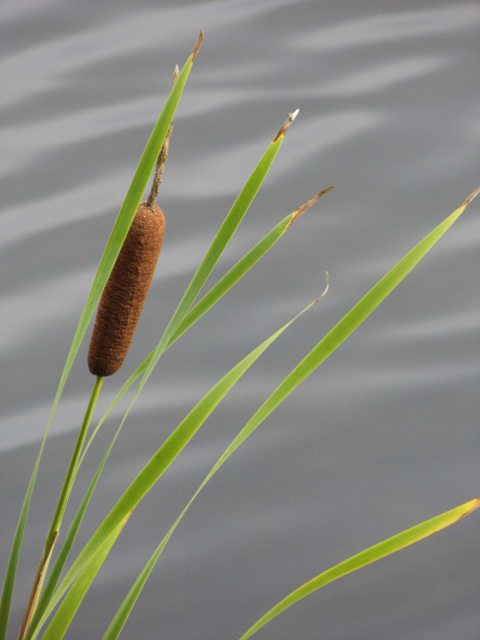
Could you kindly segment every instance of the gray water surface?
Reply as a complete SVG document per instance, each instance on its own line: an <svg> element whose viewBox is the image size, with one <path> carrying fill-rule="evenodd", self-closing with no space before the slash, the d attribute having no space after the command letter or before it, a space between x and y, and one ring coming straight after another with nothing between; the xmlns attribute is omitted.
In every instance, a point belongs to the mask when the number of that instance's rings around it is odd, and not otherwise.
<svg viewBox="0 0 480 640"><path fill-rule="evenodd" d="M301 109L261 190L210 278L212 284L275 224L320 189L335 183L336 189L297 222L253 271L163 357L132 411L111 454L78 538L77 553L140 469L205 392L240 359L321 293L329 270L330 292L316 307L296 322L241 380L138 507L89 592L66 637L72 639L101 638L136 576L215 461L271 391L377 280L479 185L479 106L480 6L474 2L250 0L165 2L21 1L3 3L0 16L2 130L1 261L1 569L6 566L13 533L65 359L105 243L149 134L170 89L172 69L186 60L202 27L205 37L176 114L170 154L158 200L167 218L167 233L155 277L131 351L121 371L105 381L96 413L98 419L118 389L158 341L198 263L246 179L290 111ZM410 526L479 495L480 218L477 200L409 277L337 351L275 411L220 470L188 512L160 558L120 637L135 640L218 640L239 638L256 619L293 589L334 564ZM330 585L288 610L258 633L259 640L431 640L479 640L478 515L474 515L433 537ZM86 366L88 335L70 376L53 423L38 478L19 566L9 637L16 637L38 558L93 382ZM100 432L80 472L66 515L70 519L129 403L124 398Z"/></svg>

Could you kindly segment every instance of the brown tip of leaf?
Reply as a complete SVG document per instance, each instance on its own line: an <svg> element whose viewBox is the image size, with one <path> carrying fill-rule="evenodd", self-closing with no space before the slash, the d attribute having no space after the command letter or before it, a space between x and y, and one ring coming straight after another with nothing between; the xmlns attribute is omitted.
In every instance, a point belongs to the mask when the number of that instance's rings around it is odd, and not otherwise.
<svg viewBox="0 0 480 640"><path fill-rule="evenodd" d="M327 193L332 190L335 186L333 185L319 192L302 205L289 215L293 216L287 225L286 229L288 229L294 221L309 209L317 202Z"/></svg>
<svg viewBox="0 0 480 640"><path fill-rule="evenodd" d="M203 39L203 30L201 30L196 44L194 49L192 53L192 63L193 63L200 49Z"/></svg>
<svg viewBox="0 0 480 640"><path fill-rule="evenodd" d="M178 78L179 74L179 68L176 64L173 73L173 82L175 83Z"/></svg>
<svg viewBox="0 0 480 640"><path fill-rule="evenodd" d="M474 190L472 194L465 200L462 206L465 207L480 193L480 185L478 188Z"/></svg>
<svg viewBox="0 0 480 640"><path fill-rule="evenodd" d="M295 112L291 113L287 119L283 124L273 141L274 142L276 142L280 137L284 136L286 131L290 126L298 114L299 113L299 109L298 108Z"/></svg>

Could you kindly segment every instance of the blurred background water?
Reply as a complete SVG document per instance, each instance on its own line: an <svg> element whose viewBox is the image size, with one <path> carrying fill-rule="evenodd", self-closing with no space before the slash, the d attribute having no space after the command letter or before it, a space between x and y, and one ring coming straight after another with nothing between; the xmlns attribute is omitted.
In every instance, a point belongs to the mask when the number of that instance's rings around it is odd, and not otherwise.
<svg viewBox="0 0 480 640"><path fill-rule="evenodd" d="M100 416L118 387L156 344L194 270L242 185L289 112L301 109L260 192L212 275L213 283L278 221L321 188L335 183L336 189L300 219L251 273L165 355L136 404L111 455L76 545L78 551L129 483L186 413L229 368L324 290L324 271L331 273L328 297L294 325L237 385L138 508L90 590L67 638L100 638L135 577L218 456L276 385L339 319L409 249L461 203L479 183L479 4L474 2L250 0L104 2L7 0L1 8L0 42L2 89L1 330L1 568L5 567L16 522L65 358L104 246L152 126L169 91L174 64L183 65L202 27L206 37L177 111L171 149L158 201L167 218L167 233L157 271L132 348L120 373L105 381L96 416ZM238 638L264 612L293 589L326 568L395 533L477 496L479 489L479 300L480 218L476 201L427 257L368 321L281 406L225 465L194 504L163 553L121 637L165 640ZM477 515L430 539L324 588L289 610L259 632L258 639L476 639L480 636ZM93 381L86 367L87 338L79 354L54 421L37 482L18 575L10 634L15 637L48 525ZM128 404L125 398L104 427L79 475L67 516L71 516Z"/></svg>

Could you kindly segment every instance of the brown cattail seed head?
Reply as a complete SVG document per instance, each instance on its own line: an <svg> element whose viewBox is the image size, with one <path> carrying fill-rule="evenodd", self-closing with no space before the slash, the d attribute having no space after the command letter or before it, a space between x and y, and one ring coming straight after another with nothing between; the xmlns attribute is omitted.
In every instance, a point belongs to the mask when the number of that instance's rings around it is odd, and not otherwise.
<svg viewBox="0 0 480 640"><path fill-rule="evenodd" d="M101 297L88 354L88 366L91 373L97 376L107 376L116 372L121 366L130 346L154 272L162 244L165 228L165 221L163 213L157 205L153 205L153 210L145 203L141 201Z"/></svg>

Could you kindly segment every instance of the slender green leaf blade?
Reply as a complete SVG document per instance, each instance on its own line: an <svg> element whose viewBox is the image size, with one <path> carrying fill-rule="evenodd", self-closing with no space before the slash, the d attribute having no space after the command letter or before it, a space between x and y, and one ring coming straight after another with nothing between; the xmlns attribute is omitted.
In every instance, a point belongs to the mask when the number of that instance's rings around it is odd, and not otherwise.
<svg viewBox="0 0 480 640"><path fill-rule="evenodd" d="M103 541L103 543L89 559L75 583L64 599L46 630L42 640L61 640L64 636L76 612L93 580L123 528L130 514L128 514L116 529Z"/></svg>
<svg viewBox="0 0 480 640"><path fill-rule="evenodd" d="M291 593L263 616L242 636L240 640L245 640L249 638L268 622L292 605L322 587L331 582L410 545L437 532L453 524L465 516L471 513L480 506L480 498L466 503L451 510L419 524L363 551L346 560L317 576Z"/></svg>
<svg viewBox="0 0 480 640"><path fill-rule="evenodd" d="M5 640L8 628L9 616L14 587L16 572L27 518L37 472L40 461L40 456L38 456L31 476L24 501L14 537L6 572L0 605L0 639Z"/></svg>
<svg viewBox="0 0 480 640"><path fill-rule="evenodd" d="M156 550L147 563L133 585L116 613L103 637L103 640L116 640L119 636L136 602L138 598L165 545L168 540L164 539L161 544Z"/></svg>
<svg viewBox="0 0 480 640"><path fill-rule="evenodd" d="M117 612L104 637L104 640L112 640L118 637L125 622L154 566L176 526L200 490L199 489L169 531L144 568L134 584ZM262 346L267 342L271 343L302 314L318 301L316 300L305 309L266 341Z"/></svg>

